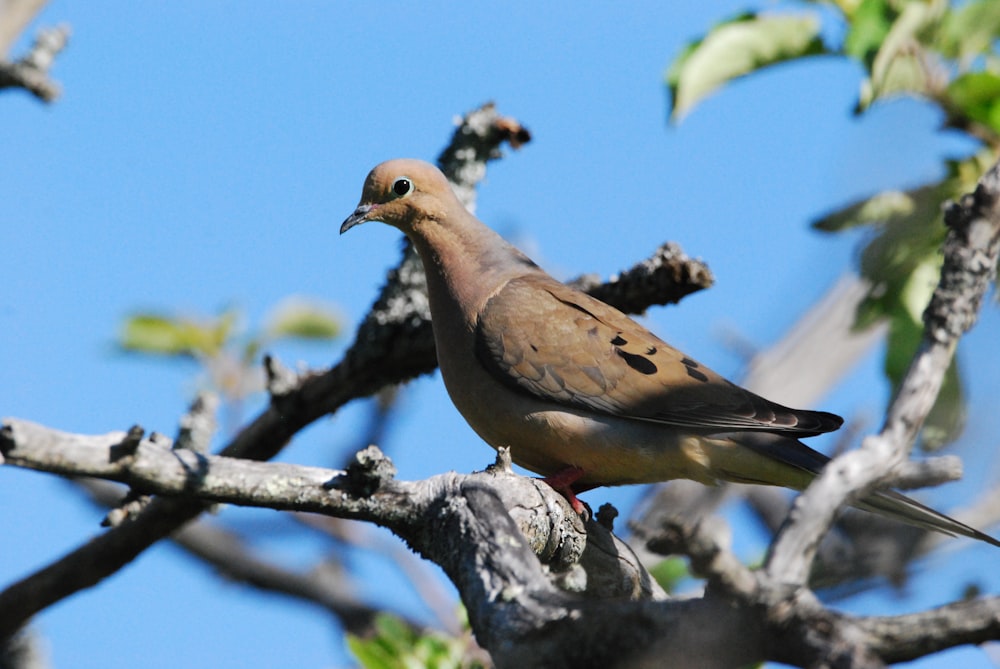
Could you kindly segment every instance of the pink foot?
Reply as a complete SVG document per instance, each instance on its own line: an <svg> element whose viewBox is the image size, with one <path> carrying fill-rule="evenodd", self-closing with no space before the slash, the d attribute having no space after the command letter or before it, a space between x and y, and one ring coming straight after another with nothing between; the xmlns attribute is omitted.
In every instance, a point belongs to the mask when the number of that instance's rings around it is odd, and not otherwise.
<svg viewBox="0 0 1000 669"><path fill-rule="evenodd" d="M542 481L561 494L566 498L575 512L580 515L584 514L586 510L585 504L577 498L572 488L573 484L583 477L585 472L582 468L575 466L568 466L552 475L544 477Z"/></svg>

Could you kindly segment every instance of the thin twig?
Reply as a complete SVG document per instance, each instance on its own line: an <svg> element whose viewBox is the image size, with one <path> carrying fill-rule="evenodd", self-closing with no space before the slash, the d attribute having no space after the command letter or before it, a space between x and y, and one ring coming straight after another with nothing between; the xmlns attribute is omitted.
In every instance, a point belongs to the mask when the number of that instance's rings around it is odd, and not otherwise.
<svg viewBox="0 0 1000 669"><path fill-rule="evenodd" d="M53 102L61 93L61 87L49 78L49 70L53 64L57 55L66 47L70 34L69 26L61 25L54 28L44 29L39 32L33 45L29 52L19 60L12 62L0 59L0 89L9 88L19 88L27 91L43 102Z"/></svg>

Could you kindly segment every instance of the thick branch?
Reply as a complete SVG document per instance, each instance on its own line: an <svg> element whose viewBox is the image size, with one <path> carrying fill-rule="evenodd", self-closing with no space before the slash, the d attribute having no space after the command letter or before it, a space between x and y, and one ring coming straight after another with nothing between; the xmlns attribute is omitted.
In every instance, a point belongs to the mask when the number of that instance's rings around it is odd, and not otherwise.
<svg viewBox="0 0 1000 669"><path fill-rule="evenodd" d="M830 666L881 667L877 654L905 655L908 642L921 634L908 626L910 618L856 619L827 610L806 590L792 591L742 566L709 532L679 528L672 540L684 543L698 570L710 576L710 588L702 599L666 602L625 546L597 523L588 525L585 549L579 520L562 497L538 481L511 474L503 457L486 472L470 475L447 474L416 482L392 480L393 466L374 448L365 449L346 472L276 463L260 463L171 448L157 441L119 432L96 437L67 434L22 421L8 420L0 441L0 451L7 463L67 475L90 475L125 482L134 489L158 495L196 496L199 500L311 512L369 521L388 527L428 559L440 565L459 589L478 639L500 667L651 666L667 665L730 667L768 659L807 665L823 659ZM999 637L995 602L990 601L938 616L941 625L956 625L953 638L944 628L922 643L929 649ZM0 636L14 631L25 601L34 598L38 576L0 594ZM591 580L591 575L610 573L617 577Z"/></svg>
<svg viewBox="0 0 1000 669"><path fill-rule="evenodd" d="M212 501L285 510L306 511L374 522L390 528L405 538L412 536L422 521L421 500L465 484L470 477L449 474L418 483L383 480L392 467L374 451L346 474L332 470L206 455L186 449L172 449L155 440L144 439L133 445L127 432L93 436L67 434L24 421L8 420L3 428L0 452L8 464L75 477L86 476L123 482L136 491L158 495L149 508L171 502L193 508ZM477 477L504 479L494 493L510 507L525 535L531 538L531 548L559 573L578 563L596 576L573 587L592 596L663 597L661 592L625 545L595 523L588 530L595 540L587 545L579 518L571 512L564 499L536 480L521 478L501 468ZM51 603L52 593L61 594L63 589L52 583L51 572L71 557L0 592L0 638L10 634L34 612ZM134 521L126 521L87 546L143 525L148 509ZM80 565L81 579L96 578L86 565ZM366 480L378 493L367 494Z"/></svg>
<svg viewBox="0 0 1000 669"><path fill-rule="evenodd" d="M596 662L602 666L641 666L642 658L701 657L711 666L726 666L760 657L760 640L745 612L732 611L721 601L670 603L652 601L662 595L642 570L629 574L630 565L637 564L626 547L595 522L587 528L598 550L582 549L579 520L562 497L538 481L513 475L502 466L474 475L445 474L418 483L387 479L393 468L373 449L367 449L348 472L210 456L184 449L172 449L147 438L133 445L127 432L92 437L67 434L22 421L8 420L0 447L7 464L70 475L96 476L127 483L135 489L158 495L197 496L199 500L313 512L365 520L389 527L425 556L441 565L461 592L478 637L500 666L572 666ZM24 606L35 594L30 580L0 595L0 636L15 631ZM716 665L719 643L727 634L753 640L724 652L725 662ZM617 572L618 578L591 581L586 575ZM559 576L570 568L585 571L583 578ZM543 569L534 553L542 553L550 569ZM137 524L126 520L122 529Z"/></svg>

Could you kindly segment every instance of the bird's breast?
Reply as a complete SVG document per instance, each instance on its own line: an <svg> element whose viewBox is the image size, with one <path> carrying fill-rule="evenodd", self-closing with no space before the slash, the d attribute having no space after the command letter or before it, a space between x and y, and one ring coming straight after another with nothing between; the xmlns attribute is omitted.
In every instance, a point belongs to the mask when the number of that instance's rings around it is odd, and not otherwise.
<svg viewBox="0 0 1000 669"><path fill-rule="evenodd" d="M424 263L428 271L428 288L439 367L451 400L467 422L480 437L494 448L509 447L513 461L537 474L550 475L572 466L583 468L585 473L580 484L611 485L660 481L683 477L708 482L714 481L703 465L689 455L697 452L697 438L671 427L602 414L539 398L526 391L517 390L495 378L476 356L476 334L477 314L492 294L463 294L466 282L443 272L444 266L434 263ZM487 281L499 289L506 281Z"/></svg>
<svg viewBox="0 0 1000 669"><path fill-rule="evenodd" d="M494 379L469 350L468 356L461 356L453 349L443 356L439 353L442 376L453 403L473 430L493 448L508 447L514 462L536 473L547 476L571 466L583 468L585 474L579 483L595 485L615 485L668 480L683 477L712 482L702 463L697 461L699 439L670 428L575 409L540 400L527 393L518 392Z"/></svg>

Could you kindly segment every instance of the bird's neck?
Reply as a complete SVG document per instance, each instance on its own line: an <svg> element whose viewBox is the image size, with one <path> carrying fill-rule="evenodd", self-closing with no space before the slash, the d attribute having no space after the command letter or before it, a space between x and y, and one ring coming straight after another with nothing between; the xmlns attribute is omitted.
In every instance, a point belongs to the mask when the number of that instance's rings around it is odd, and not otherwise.
<svg viewBox="0 0 1000 669"><path fill-rule="evenodd" d="M426 227L420 235L414 235L412 239L425 267L432 318L435 324L435 330L460 328L465 331L474 330L476 316L488 300L511 279L541 271L530 259L485 225L475 220L475 224L458 228L435 225Z"/></svg>

